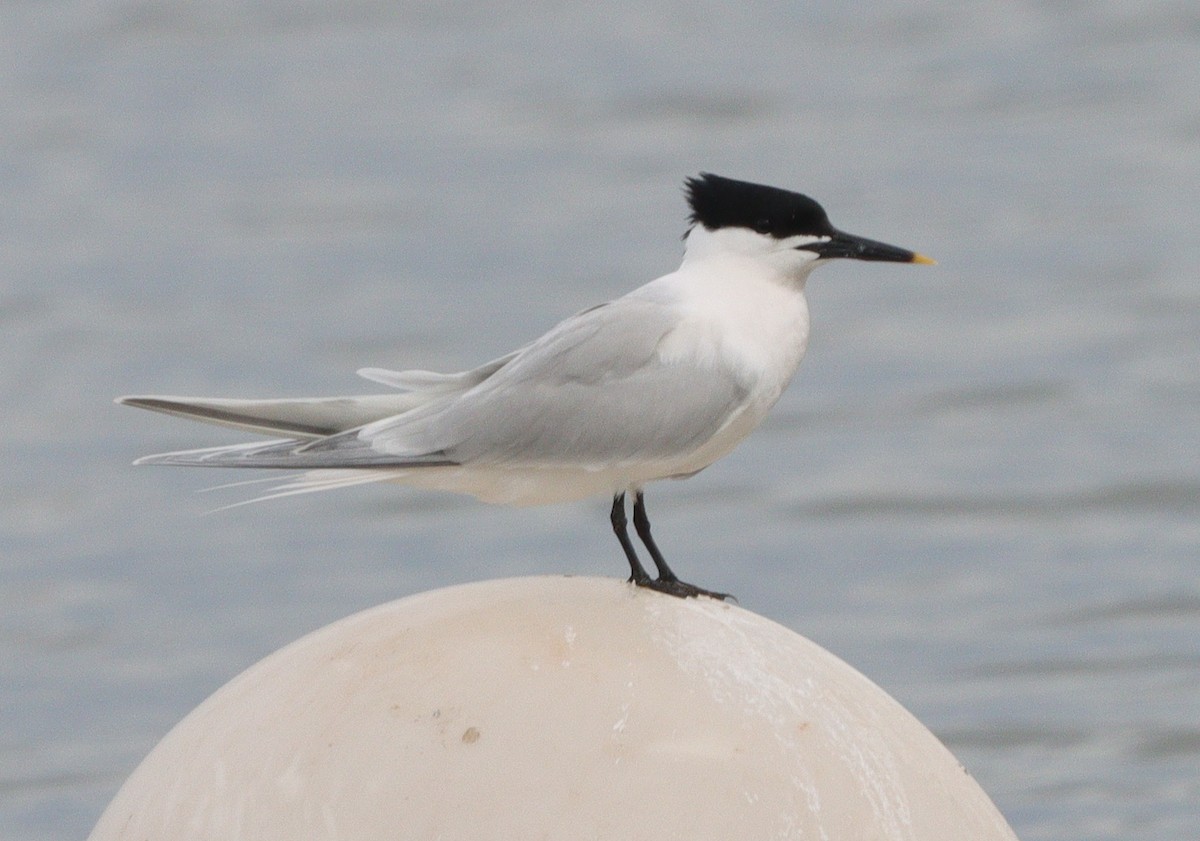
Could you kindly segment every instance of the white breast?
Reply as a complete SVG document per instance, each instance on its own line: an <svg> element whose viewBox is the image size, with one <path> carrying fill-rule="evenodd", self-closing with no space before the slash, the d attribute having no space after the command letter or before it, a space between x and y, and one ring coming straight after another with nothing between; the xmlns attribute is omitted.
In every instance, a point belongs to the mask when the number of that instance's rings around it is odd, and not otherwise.
<svg viewBox="0 0 1200 841"><path fill-rule="evenodd" d="M680 326L660 345L659 354L665 362L680 361L731 368L752 391L774 401L793 376L806 350L809 332L809 315L803 291L759 261L737 255L718 255L698 262L685 262L681 269L633 293L669 298L680 317Z"/></svg>
<svg viewBox="0 0 1200 841"><path fill-rule="evenodd" d="M718 366L734 371L749 393L745 404L716 436L679 466L679 473L695 472L727 454L760 423L792 379L805 353L809 332L809 315L802 288L761 261L737 254L722 254L684 263L679 272L666 276L634 293L672 298L680 314L680 326L660 344L659 353L663 361Z"/></svg>

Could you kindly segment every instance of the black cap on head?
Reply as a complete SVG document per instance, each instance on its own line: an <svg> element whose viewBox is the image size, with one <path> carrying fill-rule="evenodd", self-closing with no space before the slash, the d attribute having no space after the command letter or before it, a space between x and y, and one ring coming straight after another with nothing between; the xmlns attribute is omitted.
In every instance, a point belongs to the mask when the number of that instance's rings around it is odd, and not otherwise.
<svg viewBox="0 0 1200 841"><path fill-rule="evenodd" d="M690 222L712 230L729 227L742 227L780 239L796 235L829 236L835 232L823 208L814 200L804 195L774 187L731 179L707 173L686 180L687 201L691 209Z"/></svg>

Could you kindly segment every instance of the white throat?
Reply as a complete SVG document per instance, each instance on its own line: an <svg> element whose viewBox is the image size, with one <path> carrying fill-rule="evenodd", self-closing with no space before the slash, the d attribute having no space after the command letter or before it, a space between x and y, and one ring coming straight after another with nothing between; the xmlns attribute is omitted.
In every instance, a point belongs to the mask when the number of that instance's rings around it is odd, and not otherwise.
<svg viewBox="0 0 1200 841"><path fill-rule="evenodd" d="M806 239L799 236L780 241L768 235L757 233L747 228L723 228L713 231L696 224L685 238L684 268L694 263L716 260L727 260L734 263L753 264L762 272L774 275L776 280L791 288L802 291L810 272L825 261L812 252L798 249Z"/></svg>

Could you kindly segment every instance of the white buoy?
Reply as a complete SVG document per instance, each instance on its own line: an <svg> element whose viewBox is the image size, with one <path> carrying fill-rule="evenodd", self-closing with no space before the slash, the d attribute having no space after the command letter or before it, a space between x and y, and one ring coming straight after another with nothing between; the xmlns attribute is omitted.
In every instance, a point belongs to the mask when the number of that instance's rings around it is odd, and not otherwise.
<svg viewBox="0 0 1200 841"><path fill-rule="evenodd" d="M733 605L702 599L679 600L609 579L542 577L473 583L409 597L338 621L267 657L216 692L174 728L134 771L91 833L91 841L214 841L299 841L303 839L490 841L537 839L612 839L618 841L769 839L920 839L924 841L1012 841L1016 837L986 795L933 735L884 692L842 661L794 632Z"/></svg>

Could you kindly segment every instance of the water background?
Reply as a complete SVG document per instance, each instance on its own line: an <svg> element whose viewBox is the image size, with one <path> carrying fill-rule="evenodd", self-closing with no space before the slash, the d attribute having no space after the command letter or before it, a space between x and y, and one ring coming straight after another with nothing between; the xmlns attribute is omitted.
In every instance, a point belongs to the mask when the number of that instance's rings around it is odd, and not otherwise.
<svg viewBox="0 0 1200 841"><path fill-rule="evenodd" d="M314 3L14 2L0 8L0 823L0 837L25 841L84 837L128 773L175 722L235 674L295 637L362 608L455 582L538 573L623 574L604 500L516 511L380 486L206 513L247 493L193 491L244 475L128 466L142 453L238 441L238 434L111 405L121 393L297 396L374 391L352 373L361 366L463 369L505 352L569 314L675 268L683 229L682 178L704 170L782 185L817 196L839 227L935 255L938 268L841 264L821 269L808 286L814 333L801 373L766 424L732 456L690 481L651 487L649 502L660 543L684 577L738 594L743 605L815 639L878 682L942 737L1027 841L1200 838L1200 6L1190 2L863 3Z"/></svg>

